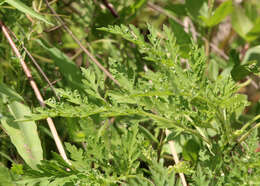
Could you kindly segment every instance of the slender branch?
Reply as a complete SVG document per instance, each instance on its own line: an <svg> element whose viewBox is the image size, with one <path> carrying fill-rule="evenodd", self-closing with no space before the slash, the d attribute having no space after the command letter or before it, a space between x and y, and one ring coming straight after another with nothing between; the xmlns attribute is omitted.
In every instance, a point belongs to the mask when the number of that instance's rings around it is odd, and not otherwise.
<svg viewBox="0 0 260 186"><path fill-rule="evenodd" d="M254 118L248 122L239 130L244 131L249 127L249 126L259 119L260 119L260 114L256 116Z"/></svg>
<svg viewBox="0 0 260 186"><path fill-rule="evenodd" d="M47 82L50 87L54 93L58 100L60 100L60 98L58 94L56 92L52 84L45 73L43 71L37 62L30 53L24 45L25 44L22 44L23 48L36 67L38 70L42 75Z"/></svg>
<svg viewBox="0 0 260 186"><path fill-rule="evenodd" d="M0 21L0 25L3 32L10 45L18 59L19 59L21 65L24 71L25 75L26 75L37 98L39 102L42 107L45 107L45 104L40 92L35 81L34 81L30 71L23 58L15 44L10 36L8 32L8 30L4 24ZM50 129L59 152L63 159L69 164L71 164L68 159L66 155L65 151L62 144L57 132L54 124L51 118L47 118L47 122L49 126Z"/></svg>
<svg viewBox="0 0 260 186"><path fill-rule="evenodd" d="M46 3L48 7L54 15L58 23L59 22L61 24L68 33L74 40L79 46L89 57L107 76L116 84L120 87L120 84L112 75L95 57L86 49L80 41L73 33L65 23L57 14L55 10L51 7L48 1L49 0L45 0Z"/></svg>
<svg viewBox="0 0 260 186"><path fill-rule="evenodd" d="M41 68L37 62L31 54L24 45L24 44L25 43L21 42L23 48L27 54L38 70L42 75L47 82L57 98L58 98L59 101L60 99L60 98L56 92L53 86L52 87L52 83L49 80L47 76ZM7 27L6 27L8 30L17 41L19 41L15 34Z"/></svg>
<svg viewBox="0 0 260 186"><path fill-rule="evenodd" d="M177 164L179 163L179 159L174 145L174 141L170 140L172 141L169 141L169 144L172 155L176 165ZM180 179L181 177L182 184L183 186L187 186L187 184L184 173L179 173ZM167 128L165 132L166 133L166 137L167 136L171 133Z"/></svg>
<svg viewBox="0 0 260 186"><path fill-rule="evenodd" d="M118 18L119 17L118 13L114 10L113 6L107 1L109 0L102 0L104 5L105 5L108 10L109 8L109 10L114 17Z"/></svg>
<svg viewBox="0 0 260 186"><path fill-rule="evenodd" d="M243 136L240 136L242 137L238 140L238 144L239 144L247 138L253 131L254 130L260 127L260 122L258 123L247 131Z"/></svg>

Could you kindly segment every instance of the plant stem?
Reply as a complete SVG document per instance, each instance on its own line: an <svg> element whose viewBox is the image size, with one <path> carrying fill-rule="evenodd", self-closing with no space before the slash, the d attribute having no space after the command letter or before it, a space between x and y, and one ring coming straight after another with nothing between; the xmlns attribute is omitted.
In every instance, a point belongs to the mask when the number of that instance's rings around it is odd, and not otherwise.
<svg viewBox="0 0 260 186"><path fill-rule="evenodd" d="M35 81L34 81L30 71L25 62L23 58L15 44L10 36L8 32L8 30L4 24L0 21L0 25L3 32L10 45L14 52L17 57L18 58L23 69L25 74L26 75L37 98L39 102L42 107L45 107L45 104L40 92ZM47 122L51 131L52 134L58 150L63 159L69 164L71 165L67 157L64 149L54 124L51 118L47 117Z"/></svg>
<svg viewBox="0 0 260 186"><path fill-rule="evenodd" d="M178 165L179 161L178 154L177 153L174 145L174 141L169 141L169 144L172 155L176 165L177 163ZM187 186L187 184L184 173L179 173L182 183L183 186ZM170 133L170 132L167 128L165 132L166 134L167 137Z"/></svg>
<svg viewBox="0 0 260 186"><path fill-rule="evenodd" d="M255 116L251 121L250 121L243 126L240 130L244 131L254 122L259 119L260 119L260 115Z"/></svg>
<svg viewBox="0 0 260 186"><path fill-rule="evenodd" d="M79 46L99 68L111 79L114 83L120 87L121 87L120 83L116 80L108 70L104 67L103 66L90 52L86 49L80 41L73 33L60 17L61 16L58 16L54 9L51 7L48 1L49 0L45 0L46 3L49 8L54 15L56 19L64 28L73 39Z"/></svg>
<svg viewBox="0 0 260 186"><path fill-rule="evenodd" d="M254 127L250 128L238 141L238 143L240 143L246 139L251 133L252 131L260 127L260 123L257 123Z"/></svg>

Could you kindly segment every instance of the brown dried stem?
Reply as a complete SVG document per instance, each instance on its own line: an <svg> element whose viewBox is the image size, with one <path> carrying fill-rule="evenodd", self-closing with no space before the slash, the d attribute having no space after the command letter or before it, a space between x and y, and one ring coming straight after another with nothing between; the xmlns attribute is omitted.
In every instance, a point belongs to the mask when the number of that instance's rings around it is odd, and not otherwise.
<svg viewBox="0 0 260 186"><path fill-rule="evenodd" d="M4 24L0 21L0 25L5 37L8 41L15 54L19 60L22 67L26 75L37 98L39 102L42 107L45 107L45 104L40 92L35 81L34 81L30 71L23 58L19 51L8 32L8 30ZM54 124L52 119L51 118L47 118L47 122L49 126L50 129L59 152L63 159L69 164L71 164L68 159L66 155L65 151L62 144L57 132Z"/></svg>
<svg viewBox="0 0 260 186"><path fill-rule="evenodd" d="M48 7L54 15L58 23L59 22L61 24L68 33L74 40L79 46L89 57L107 76L117 85L120 87L120 84L112 75L95 57L86 49L80 41L73 33L65 23L57 14L55 10L51 7L48 1L49 0L45 0L46 3Z"/></svg>
<svg viewBox="0 0 260 186"><path fill-rule="evenodd" d="M60 98L56 92L53 86L52 87L52 83L49 80L47 76L41 68L37 62L31 54L24 45L24 44L25 43L21 42L23 48L33 63L36 67L37 69L42 75L47 82L50 87L54 93L55 95L58 99L59 101L60 99ZM14 38L18 41L18 39L14 33L7 27L6 27L9 33L11 33Z"/></svg>
<svg viewBox="0 0 260 186"><path fill-rule="evenodd" d="M109 0L102 0L107 9L109 10L114 17L118 18L119 16L115 9L113 7L108 1Z"/></svg>
<svg viewBox="0 0 260 186"><path fill-rule="evenodd" d="M174 140L173 142L172 140L168 142L170 147L170 148L174 161L176 165L179 163L179 159L174 145ZM187 184L184 173L179 173L180 179L181 177L182 184L183 186L187 186ZM170 133L170 132L167 128L165 132L166 134L167 137Z"/></svg>

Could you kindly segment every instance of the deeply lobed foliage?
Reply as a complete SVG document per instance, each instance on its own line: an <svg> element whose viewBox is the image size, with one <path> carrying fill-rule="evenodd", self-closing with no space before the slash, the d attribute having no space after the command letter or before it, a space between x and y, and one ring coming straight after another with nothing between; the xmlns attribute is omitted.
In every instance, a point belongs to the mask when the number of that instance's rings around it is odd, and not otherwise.
<svg viewBox="0 0 260 186"><path fill-rule="evenodd" d="M148 67L144 73L135 73L138 64L132 64L130 56L127 61L122 57L114 53L109 60L109 70L121 84L120 88L111 86L111 88L105 86L102 74L97 68L82 69L82 90L68 90L58 89L57 91L62 100L60 103L53 98L47 101L48 109L37 109L35 114L26 119L36 120L52 117L81 118L77 121L80 126L75 134L82 137L77 139L85 144L86 152L68 144L67 149L71 154L72 166L65 166L60 162L54 166L52 162L44 162L39 167L41 172L32 174L36 182L43 180L54 185L60 182L74 184L88 183L101 185L121 183L133 185L164 183L174 183L174 172L183 172L187 174L189 182L195 185L207 184L220 185L226 183L240 182L249 184L253 181L247 177L258 179L259 155L254 153L257 143L257 135L256 130L252 136L245 147L244 141L236 142L244 135L251 135L237 123L244 109L248 104L246 96L236 93L241 86L235 83L229 74L220 74L215 81L209 79L207 75L206 60L203 48L199 48L194 44L192 44L188 59L181 62L179 55L179 48L175 41L175 37L169 28L165 26L159 37L158 32L152 26L148 25L149 33L148 42L144 40L138 29L131 25L129 26L113 26L99 29L118 35L135 44L143 60L145 60ZM158 177L159 172L167 170L161 168L162 164L156 164L155 159L163 160L163 152L150 147L153 143L157 149L161 145L154 136L160 128L172 130L172 134L163 140L164 147L168 140L173 140L181 147L182 157L187 163L176 165L173 172L169 171L169 177ZM63 177L61 173L49 174L44 167L53 167L57 171L60 165L64 166L59 170L65 172ZM137 134L141 132L146 136L146 141ZM155 133L151 133L146 128L152 128ZM147 166L150 167L151 173L147 174ZM72 171L66 172L64 167L68 167ZM150 139L150 145L146 143Z"/></svg>
<svg viewBox="0 0 260 186"><path fill-rule="evenodd" d="M16 35L15 41L26 62L32 61L25 52L23 46L27 47L49 78L55 85L58 96L46 101L48 108L33 108L34 114L30 113L30 107L38 104L20 66L18 58L14 56L3 34L1 35L0 82L0 121L2 126L0 145L0 185L164 185L182 185L178 173L184 173L189 185L260 185L259 155L256 151L259 139L257 130L259 126L258 102L253 110L250 105L252 116L244 113L250 104L246 95L238 93L249 81L241 83L253 73L259 75L259 46L255 46L259 40L259 22L257 14L257 1L244 1L240 4L231 0L224 1L190 0L181 1L109 0L110 8L107 1L66 0L49 2L82 43L112 74L120 83L120 87L116 86L95 65L89 64L92 60L80 50L77 43L73 40L68 32L63 32L53 13L49 13L46 1L36 0L31 1L7 0L0 2L0 17ZM52 150L56 150L49 131L41 120L49 117L53 117L62 141L67 141L66 146L71 165L67 164L57 153L50 154ZM222 34L220 23L231 13L231 23L223 23L233 28L223 41L218 44L218 53L223 59L215 55L215 48L210 46L217 35ZM34 67L28 64L36 81L45 97L53 96L51 89L45 87L46 83ZM173 162L168 142L173 140L181 162L177 164ZM194 41L184 29L182 24L190 21L189 25ZM229 58L225 55L224 49L231 50ZM165 135L166 127L172 134ZM240 37L233 40L234 32ZM250 48L243 57L244 51L249 46ZM166 23L162 30L156 30Z"/></svg>

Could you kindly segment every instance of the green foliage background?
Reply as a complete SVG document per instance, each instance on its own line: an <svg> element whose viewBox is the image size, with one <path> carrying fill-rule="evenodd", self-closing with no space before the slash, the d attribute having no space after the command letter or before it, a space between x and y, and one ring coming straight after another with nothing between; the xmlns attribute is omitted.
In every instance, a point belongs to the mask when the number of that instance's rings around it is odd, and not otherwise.
<svg viewBox="0 0 260 186"><path fill-rule="evenodd" d="M258 185L260 181L260 162L258 150L259 136L258 132L259 122L259 30L260 23L258 19L260 3L254 0L250 0L239 3L235 1L199 0L172 1L164 0L150 1L146 0L74 1L66 0L50 2L51 6L88 50L111 74L120 83L119 87L97 67L89 56L78 45L71 36L55 18L44 0L27 1L7 0L0 3L0 19L17 37L12 36L18 48L31 70L32 75L45 99L46 108L41 108L23 72L18 59L14 54L4 35L0 36L2 41L0 47L0 119L1 123L0 158L0 179L3 185L162 185L183 185L178 173L184 173L188 185ZM59 156L52 136L45 121L49 117L53 118L60 137L64 143L71 165L67 163ZM55 88L54 92L26 53L24 47L28 49ZM175 164L171 154L169 141L173 140L181 163ZM217 39L223 25L233 29L222 39ZM185 19L189 24L187 33L185 27ZM165 134L166 129L170 131L170 136Z"/></svg>

